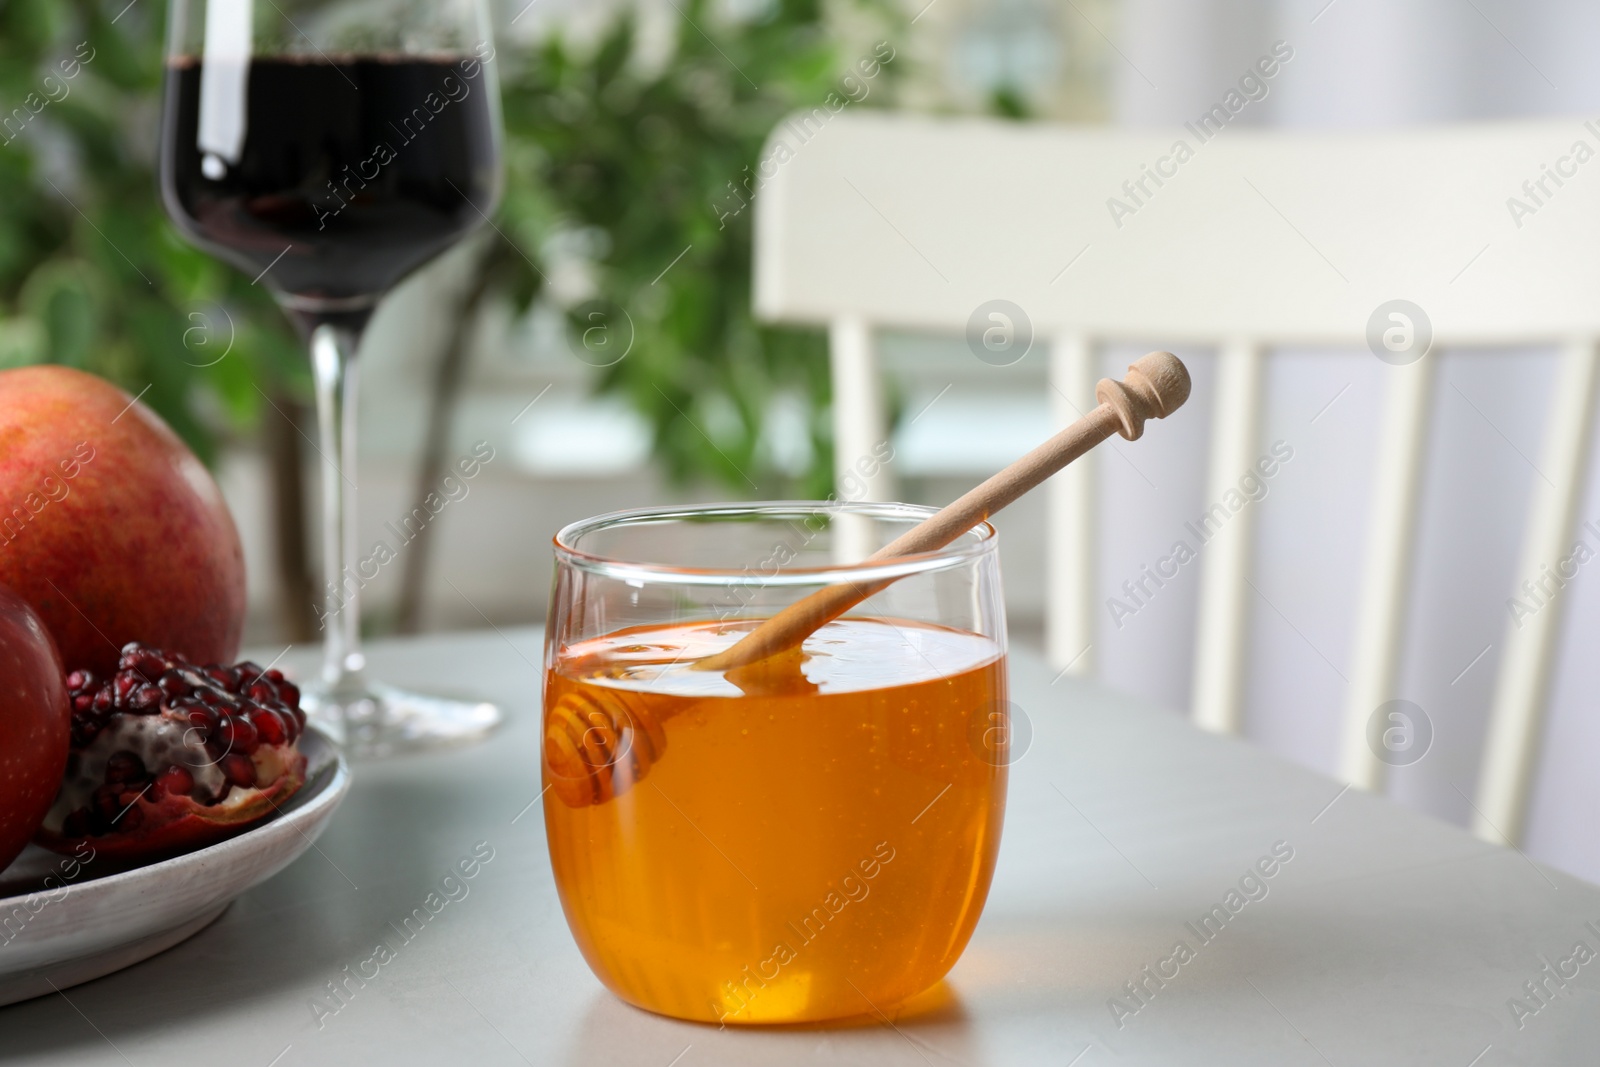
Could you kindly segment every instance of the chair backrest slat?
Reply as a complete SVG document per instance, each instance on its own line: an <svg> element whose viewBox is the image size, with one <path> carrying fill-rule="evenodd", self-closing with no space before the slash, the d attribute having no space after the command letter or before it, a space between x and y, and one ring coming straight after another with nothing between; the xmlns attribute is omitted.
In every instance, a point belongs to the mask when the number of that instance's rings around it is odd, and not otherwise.
<svg viewBox="0 0 1600 1067"><path fill-rule="evenodd" d="M878 327L962 332L979 304L1000 296L1024 308L1038 337L1077 331L1095 339L1211 343L1246 336L1274 344L1362 344L1368 318L1385 301L1402 298L1426 308L1440 345L1515 343L1600 335L1600 215L1600 197L1587 196L1574 180L1534 205L1521 188L1542 161L1561 159L1577 138L1600 139L1575 119L1375 133L1286 133L1233 129L1202 143L1188 130L1163 133L845 112L773 170L756 197L755 304L763 318L822 326L849 314Z"/></svg>
<svg viewBox="0 0 1600 1067"><path fill-rule="evenodd" d="M1403 646L1423 469L1436 360L1424 358L1410 364L1392 368L1386 379L1387 393L1374 466L1366 561L1361 580L1343 725L1340 770L1344 780L1370 790L1382 790L1388 764L1378 758L1368 723L1379 707L1394 698ZM1415 737L1415 724L1385 720L1395 746L1407 744Z"/></svg>
<svg viewBox="0 0 1600 1067"><path fill-rule="evenodd" d="M842 499L885 501L894 499L896 480L892 463L882 462L882 447L887 439L885 404L873 330L865 319L854 315L835 318L829 325L830 351L835 430L834 440L835 490Z"/></svg>
<svg viewBox="0 0 1600 1067"><path fill-rule="evenodd" d="M1046 602L1050 607L1045 620L1046 657L1064 673L1087 675L1093 671L1096 530L1095 511L1097 456L1090 452L1051 479L1047 486L1049 549L1046 561ZM1051 340L1049 371L1053 420L1059 430L1093 409L1097 362L1092 340L1083 334L1064 333Z"/></svg>
<svg viewBox="0 0 1600 1067"><path fill-rule="evenodd" d="M1204 729L1233 734L1241 729L1243 708L1244 648L1248 633L1248 619L1261 600L1249 578L1254 535L1254 509L1243 508L1234 513L1223 499L1228 492L1236 493L1241 475L1252 469L1260 453L1260 403L1265 352L1251 340L1235 338L1225 342L1220 350L1205 510L1194 523L1203 541L1199 616L1196 627L1196 656L1193 704L1195 721Z"/></svg>
<svg viewBox="0 0 1600 1067"><path fill-rule="evenodd" d="M1486 840L1516 842L1522 840L1549 684L1550 667L1559 638L1563 609L1558 586L1543 576L1558 570L1572 555L1577 513L1591 445L1598 367L1596 340L1592 337L1568 342L1561 354L1518 572L1534 589L1517 588L1512 593L1533 611L1508 622L1504 649L1492 707L1474 816L1474 831Z"/></svg>

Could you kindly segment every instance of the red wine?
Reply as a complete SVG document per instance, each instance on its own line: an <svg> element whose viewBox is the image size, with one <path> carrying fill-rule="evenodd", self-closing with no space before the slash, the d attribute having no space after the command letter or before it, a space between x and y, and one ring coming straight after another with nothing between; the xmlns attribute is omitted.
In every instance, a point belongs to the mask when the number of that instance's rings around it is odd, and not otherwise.
<svg viewBox="0 0 1600 1067"><path fill-rule="evenodd" d="M380 56L334 58L262 57L232 68L191 59L175 61L168 67L162 149L162 192L169 213L190 240L282 293L319 302L375 298L476 226L493 210L498 193L498 147L492 86L477 58Z"/></svg>

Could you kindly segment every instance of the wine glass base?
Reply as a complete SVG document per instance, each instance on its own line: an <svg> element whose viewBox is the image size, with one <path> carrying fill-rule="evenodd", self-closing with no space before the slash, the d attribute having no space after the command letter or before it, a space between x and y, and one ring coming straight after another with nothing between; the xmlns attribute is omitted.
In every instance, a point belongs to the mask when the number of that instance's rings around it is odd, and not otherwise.
<svg viewBox="0 0 1600 1067"><path fill-rule="evenodd" d="M351 693L331 693L316 684L307 688L301 701L311 723L340 743L348 756L372 759L481 741L504 721L503 711L493 703L418 693L383 684L368 684Z"/></svg>

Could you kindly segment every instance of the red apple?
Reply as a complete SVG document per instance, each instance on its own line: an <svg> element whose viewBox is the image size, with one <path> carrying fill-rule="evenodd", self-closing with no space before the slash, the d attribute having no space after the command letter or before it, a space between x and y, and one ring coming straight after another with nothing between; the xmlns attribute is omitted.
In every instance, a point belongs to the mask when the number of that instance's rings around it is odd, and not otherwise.
<svg viewBox="0 0 1600 1067"><path fill-rule="evenodd" d="M14 860L39 827L60 788L69 750L71 716L60 658L43 622L27 603L10 590L0 587L0 702L0 871Z"/></svg>
<svg viewBox="0 0 1600 1067"><path fill-rule="evenodd" d="M133 640L181 654L198 663L231 662L238 651L245 606L245 576L239 536L218 487L199 460L152 411L103 379L65 367L41 366L0 371L0 579L39 611L64 661L108 676L116 670L120 647Z"/></svg>

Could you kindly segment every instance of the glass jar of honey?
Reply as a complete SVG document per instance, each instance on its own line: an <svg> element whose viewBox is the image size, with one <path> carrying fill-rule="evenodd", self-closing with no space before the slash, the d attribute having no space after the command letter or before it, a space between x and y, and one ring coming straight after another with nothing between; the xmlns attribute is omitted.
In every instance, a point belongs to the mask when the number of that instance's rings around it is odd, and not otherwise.
<svg viewBox="0 0 1600 1067"><path fill-rule="evenodd" d="M866 556L933 512L904 505L801 502L640 510L587 520L560 531L544 662L543 805L553 871L569 926L591 969L612 992L636 1006L679 1018L723 1024L793 1023L879 1013L937 983L955 963L974 929L989 889L1003 819L1009 751L1004 619L995 530L984 523L939 552L872 563ZM877 589L866 601L812 633L799 648L725 673L696 666L778 611L817 589L844 582Z"/></svg>

